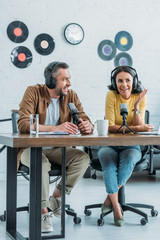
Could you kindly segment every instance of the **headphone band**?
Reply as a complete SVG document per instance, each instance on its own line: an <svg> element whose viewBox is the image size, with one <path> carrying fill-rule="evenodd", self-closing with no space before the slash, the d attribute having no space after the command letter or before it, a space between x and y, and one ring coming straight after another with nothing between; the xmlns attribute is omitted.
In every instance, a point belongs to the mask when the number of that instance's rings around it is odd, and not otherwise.
<svg viewBox="0 0 160 240"><path fill-rule="evenodd" d="M54 67L60 62L57 61L55 62L54 62L49 65L47 70L51 72Z"/></svg>
<svg viewBox="0 0 160 240"><path fill-rule="evenodd" d="M134 71L136 77L137 73L136 70L133 68L129 66L119 66L115 68L111 71L111 76L112 78L114 74L118 68L123 67L121 68L126 67Z"/></svg>

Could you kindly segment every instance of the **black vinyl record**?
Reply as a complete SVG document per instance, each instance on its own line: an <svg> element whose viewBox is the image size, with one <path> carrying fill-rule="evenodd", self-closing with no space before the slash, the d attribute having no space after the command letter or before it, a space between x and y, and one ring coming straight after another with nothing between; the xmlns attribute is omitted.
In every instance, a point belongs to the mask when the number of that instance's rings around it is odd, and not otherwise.
<svg viewBox="0 0 160 240"><path fill-rule="evenodd" d="M11 61L16 67L21 68L25 68L29 66L31 64L32 60L32 55L31 51L27 48L23 46L19 46L19 47L14 48L11 53Z"/></svg>
<svg viewBox="0 0 160 240"><path fill-rule="evenodd" d="M34 42L34 46L37 52L42 55L48 55L52 53L55 47L55 43L53 38L49 35L44 33L43 34L39 34L35 39Z"/></svg>
<svg viewBox="0 0 160 240"><path fill-rule="evenodd" d="M11 22L8 26L7 30L7 34L10 40L16 43L20 43L24 42L27 38L29 33L28 30L27 26L22 22L18 21L13 21L15 22Z"/></svg>
<svg viewBox="0 0 160 240"><path fill-rule="evenodd" d="M114 43L110 40L103 40L103 42L102 40L98 46L98 54L100 58L106 61L112 60L115 57L116 53L116 48Z"/></svg>
<svg viewBox="0 0 160 240"><path fill-rule="evenodd" d="M122 66L130 66L131 67L133 63L131 56L127 53L123 52L122 52L118 54L117 54L114 60L114 63L115 67Z"/></svg>
<svg viewBox="0 0 160 240"><path fill-rule="evenodd" d="M115 37L115 44L117 48L121 51L127 51L131 48L133 44L133 40L131 34L125 31L121 31L117 33Z"/></svg>

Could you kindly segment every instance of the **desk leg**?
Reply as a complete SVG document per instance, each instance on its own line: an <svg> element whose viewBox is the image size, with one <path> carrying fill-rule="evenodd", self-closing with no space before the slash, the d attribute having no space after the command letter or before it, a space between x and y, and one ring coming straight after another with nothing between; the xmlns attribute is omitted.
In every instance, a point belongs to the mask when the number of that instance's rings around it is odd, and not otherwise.
<svg viewBox="0 0 160 240"><path fill-rule="evenodd" d="M30 148L30 198L29 196L30 199L29 204L30 202L29 209L29 240L39 240L43 239L41 237L41 184L42 178L41 180L42 170L42 148Z"/></svg>
<svg viewBox="0 0 160 240"><path fill-rule="evenodd" d="M30 153L30 196L29 217L29 240L53 239L56 238L64 238L65 236L65 187L66 167L66 147L62 147L62 204L61 225L61 235L45 236L41 237L41 184L42 178L41 180L42 166L42 148L31 148Z"/></svg>
<svg viewBox="0 0 160 240"><path fill-rule="evenodd" d="M7 168L6 187L6 230L8 235L13 237L15 237L11 239L16 239L16 214L17 196L17 149L15 148L7 147Z"/></svg>
<svg viewBox="0 0 160 240"><path fill-rule="evenodd" d="M66 147L62 147L61 149L62 153L62 205L61 220L61 237L64 238L65 236L65 186L66 170Z"/></svg>

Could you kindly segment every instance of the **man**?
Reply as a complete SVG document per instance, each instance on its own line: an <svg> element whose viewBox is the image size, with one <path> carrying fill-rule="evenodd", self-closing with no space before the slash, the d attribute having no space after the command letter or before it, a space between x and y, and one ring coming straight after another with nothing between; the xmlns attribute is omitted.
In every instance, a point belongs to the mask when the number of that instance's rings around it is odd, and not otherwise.
<svg viewBox="0 0 160 240"><path fill-rule="evenodd" d="M68 69L69 67L66 63L60 62L53 62L48 65L44 71L45 81L44 85L37 84L37 85L28 87L20 104L18 126L20 133L30 133L30 114L39 114L39 131L41 132L59 131L66 132L70 134L77 134L79 130L83 134L88 134L92 132L93 126L90 120L83 110L81 103L77 95L74 91L68 89L71 85L70 80L71 77ZM62 154L60 148L53 148L49 147L47 148L43 148L42 153L42 207L41 230L43 232L48 232L53 231L52 220L52 215L49 214L48 207L52 210L55 216L60 216L61 212L61 196L62 182L60 181L52 195L49 199L49 172L51 168L51 163L54 162L61 165ZM76 148L68 147L66 150L66 164L67 168L66 173L66 194L69 194L77 182L83 175L89 163L89 158L86 153ZM74 103L79 112L79 122L78 126L72 123L72 117L69 112L68 105L70 102ZM29 148L19 152L21 163L29 167Z"/></svg>

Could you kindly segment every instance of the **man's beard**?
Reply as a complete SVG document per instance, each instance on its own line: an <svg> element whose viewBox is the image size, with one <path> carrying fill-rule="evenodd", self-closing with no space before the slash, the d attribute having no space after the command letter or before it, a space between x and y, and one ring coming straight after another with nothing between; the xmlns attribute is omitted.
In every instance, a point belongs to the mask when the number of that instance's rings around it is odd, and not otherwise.
<svg viewBox="0 0 160 240"><path fill-rule="evenodd" d="M63 89L57 89L56 93L58 97L59 96L62 97L67 95L68 92L65 93L61 90Z"/></svg>

